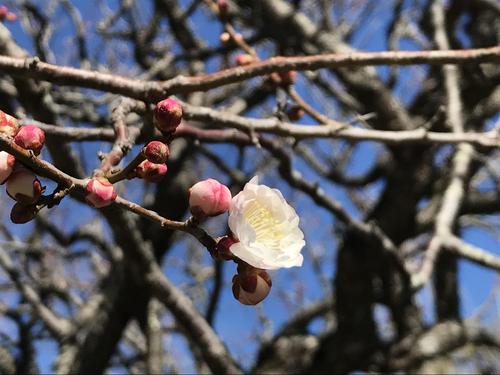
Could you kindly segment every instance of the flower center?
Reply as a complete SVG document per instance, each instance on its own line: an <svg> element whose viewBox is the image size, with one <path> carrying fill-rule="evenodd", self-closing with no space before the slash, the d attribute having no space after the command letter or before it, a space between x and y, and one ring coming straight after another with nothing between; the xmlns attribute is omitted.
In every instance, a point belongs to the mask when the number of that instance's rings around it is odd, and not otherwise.
<svg viewBox="0 0 500 375"><path fill-rule="evenodd" d="M261 204L256 200L252 200L244 207L243 215L255 232L257 241L270 250L279 250L281 240L285 235L280 225L280 221L275 218L270 210L265 206Z"/></svg>

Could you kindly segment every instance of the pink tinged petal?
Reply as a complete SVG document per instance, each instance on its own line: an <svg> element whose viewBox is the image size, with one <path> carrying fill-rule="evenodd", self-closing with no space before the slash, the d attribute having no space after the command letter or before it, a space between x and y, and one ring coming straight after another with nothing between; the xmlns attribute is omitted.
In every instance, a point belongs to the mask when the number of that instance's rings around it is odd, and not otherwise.
<svg viewBox="0 0 500 375"><path fill-rule="evenodd" d="M145 158L152 163L161 164L166 162L170 154L168 146L164 143L159 141L151 141L144 147L142 152Z"/></svg>
<svg viewBox="0 0 500 375"><path fill-rule="evenodd" d="M253 177L247 184L249 184L258 185L259 183L259 178L257 175Z"/></svg>
<svg viewBox="0 0 500 375"><path fill-rule="evenodd" d="M113 185L106 179L102 177L98 177L89 180L86 186L85 192L86 196L85 197L87 202L96 208L100 208L105 207L111 204L115 200L117 195Z"/></svg>
<svg viewBox="0 0 500 375"><path fill-rule="evenodd" d="M254 270L256 271L251 274L235 275L233 278L233 282L232 289L234 297L241 303L245 305L255 305L259 303L267 297L271 289L272 284L269 275L263 271Z"/></svg>
<svg viewBox="0 0 500 375"><path fill-rule="evenodd" d="M241 66L245 66L250 64L254 62L255 61L254 57L248 54L241 54L237 56L236 56L235 60L237 65Z"/></svg>
<svg viewBox="0 0 500 375"><path fill-rule="evenodd" d="M138 176L146 181L151 182L157 182L161 181L166 174L168 169L166 164L153 163L149 160L145 160L136 168L136 172Z"/></svg>
<svg viewBox="0 0 500 375"><path fill-rule="evenodd" d="M299 219L294 209L288 204L279 190L273 189L264 185L257 185L258 179L254 178L246 184L243 190L234 197L231 203L229 219L229 226L233 234L240 242L231 247L232 253L238 258L257 268L268 269L285 268L302 265L303 257L300 252L305 243L303 239L303 234L298 226ZM246 209L247 205L252 205L248 210Z"/></svg>
<svg viewBox="0 0 500 375"><path fill-rule="evenodd" d="M25 149L33 151L37 156L39 154L44 145L45 139L45 134L43 130L34 125L27 125L20 128L14 139L15 143L19 146Z"/></svg>
<svg viewBox="0 0 500 375"><path fill-rule="evenodd" d="M209 216L216 216L226 212L229 208L231 200L231 193L227 187L214 179L206 179L208 180L201 181L192 186L189 190L189 204L191 213L196 217L203 218Z"/></svg>
<svg viewBox="0 0 500 375"><path fill-rule="evenodd" d="M2 111L0 111L0 133L6 134L7 135L13 137L15 136L18 130L19 126L17 120L13 117L7 114Z"/></svg>
<svg viewBox="0 0 500 375"><path fill-rule="evenodd" d="M36 202L41 195L43 191L40 181L36 177L34 173L27 169L23 168L18 168L12 172L7 181L6 190L10 197L24 204L32 204Z"/></svg>
<svg viewBox="0 0 500 375"><path fill-rule="evenodd" d="M259 254L258 249L252 247L248 245L239 242L232 245L230 249L233 255L254 267L264 269L270 270L280 268L280 266L275 264L269 260L269 256L266 257L265 254Z"/></svg>
<svg viewBox="0 0 500 375"><path fill-rule="evenodd" d="M168 98L164 100L157 103L154 112L154 123L158 130L159 130L163 133L170 133L175 132L176 128L180 124L182 120L183 112L181 104L174 99Z"/></svg>
<svg viewBox="0 0 500 375"><path fill-rule="evenodd" d="M0 184L4 184L7 180L11 174L13 170L15 162L15 158L11 155L6 152L2 151L0 153Z"/></svg>

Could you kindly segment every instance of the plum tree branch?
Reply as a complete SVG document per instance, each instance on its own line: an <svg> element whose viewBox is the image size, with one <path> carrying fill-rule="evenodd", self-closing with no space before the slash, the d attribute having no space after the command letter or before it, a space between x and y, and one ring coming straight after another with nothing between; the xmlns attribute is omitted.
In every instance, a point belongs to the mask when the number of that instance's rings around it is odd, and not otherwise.
<svg viewBox="0 0 500 375"><path fill-rule="evenodd" d="M68 85L84 87L117 94L149 102L154 102L160 100L169 95L199 91L203 91L275 72L282 72L292 70L315 70L325 68L334 68L379 65L407 65L428 64L433 65L494 63L500 61L500 47L496 47L460 50L361 52L315 55L300 57L275 57L243 67L237 67L201 76L190 77L178 76L170 80L161 82L155 81L143 81L111 74L43 63L37 57L24 59L6 56L0 56L0 71L23 78L34 78L44 80L61 85Z"/></svg>

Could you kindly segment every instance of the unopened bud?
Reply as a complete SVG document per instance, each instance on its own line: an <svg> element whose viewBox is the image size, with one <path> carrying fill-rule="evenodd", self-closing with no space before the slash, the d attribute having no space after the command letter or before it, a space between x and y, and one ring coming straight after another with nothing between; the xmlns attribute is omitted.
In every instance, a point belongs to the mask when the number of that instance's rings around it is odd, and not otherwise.
<svg viewBox="0 0 500 375"><path fill-rule="evenodd" d="M236 240L231 236L224 236L219 239L215 248L214 257L219 260L230 260L234 258L234 257L230 249L231 246L238 241Z"/></svg>
<svg viewBox="0 0 500 375"><path fill-rule="evenodd" d="M117 195L113 185L106 178L102 177L98 177L88 180L85 190L85 198L87 202L91 205L96 208L100 208L105 207L113 203Z"/></svg>
<svg viewBox="0 0 500 375"><path fill-rule="evenodd" d="M14 156L11 155L6 152L2 151L0 153L0 184L4 184L12 173L14 166L15 160Z"/></svg>
<svg viewBox="0 0 500 375"><path fill-rule="evenodd" d="M159 141L150 141L143 149L143 154L146 159L153 163L161 164L166 162L169 155L169 150L168 146L164 143Z"/></svg>
<svg viewBox="0 0 500 375"><path fill-rule="evenodd" d="M7 114L2 111L0 111L0 132L9 136L14 137L17 133L19 126L16 118Z"/></svg>
<svg viewBox="0 0 500 375"><path fill-rule="evenodd" d="M242 66L248 65L254 62L254 60L255 60L253 56L249 54L241 54L236 57L236 61L237 65Z"/></svg>
<svg viewBox="0 0 500 375"><path fill-rule="evenodd" d="M8 12L8 7L4 5L1 5L0 8L0 20L5 18Z"/></svg>
<svg viewBox="0 0 500 375"><path fill-rule="evenodd" d="M301 119L304 115L304 110L299 106L293 106L287 111L287 115L290 121L297 121Z"/></svg>
<svg viewBox="0 0 500 375"><path fill-rule="evenodd" d="M35 204L30 205L26 205L16 202L12 208L10 215L11 221L15 224L23 224L28 222L34 219L38 211Z"/></svg>
<svg viewBox="0 0 500 375"><path fill-rule="evenodd" d="M144 160L136 169L136 174L141 178L149 182L158 182L165 176L168 169L166 164L162 163L153 163L148 160Z"/></svg>
<svg viewBox="0 0 500 375"><path fill-rule="evenodd" d="M7 21L12 21L10 22L17 20L17 14L12 12L8 12L5 18L6 18Z"/></svg>
<svg viewBox="0 0 500 375"><path fill-rule="evenodd" d="M282 72L277 73L280 77L282 83L286 85L289 85L294 83L297 75L297 72L293 70L290 71Z"/></svg>
<svg viewBox="0 0 500 375"><path fill-rule="evenodd" d="M297 72L292 70L293 71L279 72L275 72L271 73L269 77L269 81L276 85L289 85L293 84L297 75Z"/></svg>
<svg viewBox="0 0 500 375"><path fill-rule="evenodd" d="M20 167L13 171L7 181L6 188L7 193L10 197L23 204L28 205L35 203L39 198L44 190L40 182L34 173L24 167Z"/></svg>
<svg viewBox="0 0 500 375"><path fill-rule="evenodd" d="M220 42L224 44L229 42L231 38L230 34L226 32L224 32L219 35Z"/></svg>
<svg viewBox="0 0 500 375"><path fill-rule="evenodd" d="M226 0L218 0L217 3L219 14L220 19L224 21L225 20L227 19L228 11L228 4Z"/></svg>
<svg viewBox="0 0 500 375"><path fill-rule="evenodd" d="M14 140L17 145L25 149L34 151L35 155L39 155L45 141L45 134L43 130L38 127L34 125L27 125L21 127L15 137Z"/></svg>
<svg viewBox="0 0 500 375"><path fill-rule="evenodd" d="M155 126L163 133L173 133L181 122L183 114L182 106L179 102L172 98L168 98L157 103L154 112L154 118Z"/></svg>
<svg viewBox="0 0 500 375"><path fill-rule="evenodd" d="M189 190L189 205L191 213L198 218L203 218L209 216L216 216L226 212L229 208L231 200L231 193L227 187L216 180L212 179L206 179L208 180L201 181L192 186Z"/></svg>
<svg viewBox="0 0 500 375"><path fill-rule="evenodd" d="M232 284L232 291L235 298L241 303L247 305L255 305L259 303L267 297L272 287L272 282L269 274L265 271L260 269L252 268L239 273L233 277Z"/></svg>

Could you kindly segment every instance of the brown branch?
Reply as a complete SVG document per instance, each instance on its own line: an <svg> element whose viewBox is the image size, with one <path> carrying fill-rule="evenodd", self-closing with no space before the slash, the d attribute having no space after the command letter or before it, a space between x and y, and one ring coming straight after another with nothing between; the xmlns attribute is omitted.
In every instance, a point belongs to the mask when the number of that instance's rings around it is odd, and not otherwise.
<svg viewBox="0 0 500 375"><path fill-rule="evenodd" d="M52 137L67 141L113 141L115 138L115 133L113 129L109 128L93 128L71 127L63 127L55 125L47 124L32 120L21 120L19 124L24 125L33 124L44 130L47 137ZM139 132L139 129L135 128L129 128L129 132L132 133Z"/></svg>
<svg viewBox="0 0 500 375"><path fill-rule="evenodd" d="M147 318L145 332L147 344L147 356L146 360L147 372L150 374L161 374L163 366L163 355L162 330L160 318L160 307L159 302L155 299L151 299L148 305Z"/></svg>
<svg viewBox="0 0 500 375"><path fill-rule="evenodd" d="M329 125L316 126L312 125L298 125L291 123L283 122L276 118L264 119L248 118L204 107L192 106L184 102L183 106L185 119L214 124L219 127L235 128L246 133L253 132L271 133L285 137L292 137L296 139L321 138L343 139L350 141L373 141L390 144L430 143L443 144L455 144L463 142L488 147L500 147L500 138L495 131L480 133L451 133L431 132L423 128L400 131L390 131L366 129L354 127L331 120Z"/></svg>
<svg viewBox="0 0 500 375"><path fill-rule="evenodd" d="M467 243L461 239L455 236L451 235L443 238L443 247L455 254L459 256L472 262L497 271L500 271L500 257L494 255L476 246Z"/></svg>
<svg viewBox="0 0 500 375"><path fill-rule="evenodd" d="M120 102L113 110L111 118L113 125L115 136L115 141L111 150L102 160L100 167L93 172L93 176L101 176L105 175L125 157L135 143L136 139L139 135L139 132L130 132L126 122L126 116L133 111L138 111L143 112L145 109L145 105L126 98L120 101Z"/></svg>
<svg viewBox="0 0 500 375"><path fill-rule="evenodd" d="M466 194L467 184L470 178L469 171L474 150L471 144L460 142L457 148L452 161L451 179L444 193L440 208L436 216L435 227L435 233L427 251L421 271L413 276L413 287L420 288L431 276L438 259L441 248L447 239L452 236L458 215ZM464 134L463 111L463 106L460 94L460 73L456 66L444 65L443 72L446 94L446 114L447 120L454 133ZM445 29L444 8L439 0L433 3L431 7L432 17L435 29L435 37L436 43L440 49L445 50L449 49L449 44Z"/></svg>
<svg viewBox="0 0 500 375"><path fill-rule="evenodd" d="M70 195L81 201L83 200L83 191L86 186L86 180L75 178L61 171L51 164L38 158L33 156L30 152L18 146L14 143L5 135L0 135L0 150L5 151L15 156L17 160L21 162L41 176L46 177L58 183L64 187L71 188ZM160 223L165 229L179 230L190 234L197 238L211 253L216 245L215 240L202 229L193 224L192 219L185 222L181 222L167 219L156 213L130 201L118 196L115 201L114 204L126 210L137 214L150 220Z"/></svg>
<svg viewBox="0 0 500 375"><path fill-rule="evenodd" d="M168 308L177 319L180 325L189 331L191 337L201 344L199 348L203 355L204 359L214 373L227 374L241 374L241 370L230 356L223 344L207 322L196 310L193 306L191 301L165 277L159 268L156 265L151 272L147 275L147 282L151 286L154 296Z"/></svg>
<svg viewBox="0 0 500 375"><path fill-rule="evenodd" d="M388 144L457 144L462 142L485 147L500 147L500 137L496 131L459 133L437 132L428 131L424 128L404 131L386 131L360 128L329 120L339 126L316 126L311 124L301 125L280 121L274 118L268 119L248 118L204 107L185 105L186 119L207 122L226 128L234 128L231 132L234 137L228 137L228 132L213 130L203 132L203 140L213 142L223 143L230 142L239 142L240 135L244 137L237 129L247 134L252 127L257 132L275 134L298 139L317 138L323 138L342 139L353 142L373 141ZM113 130L108 128L95 128L61 127L54 125L46 124L36 121L26 121L25 124L34 123L45 131L47 135L70 141L111 141L115 139ZM177 128L174 138L191 137L195 136L193 127L185 124ZM139 132L138 128L129 128L130 132Z"/></svg>
<svg viewBox="0 0 500 375"><path fill-rule="evenodd" d="M441 51L400 51L378 52L358 52L335 54L314 55L303 57L276 57L242 67L237 67L206 75L193 77L179 76L170 80L161 82L137 80L112 74L54 65L42 62L35 58L24 59L5 56L0 56L0 71L23 78L35 78L62 85L70 85L84 87L117 94L150 102L154 102L162 99L168 95L198 91L203 91L275 72L283 72L291 70L315 70L325 68L353 67L375 65L409 65L428 64L433 65L494 63L500 61L500 46L487 48Z"/></svg>

